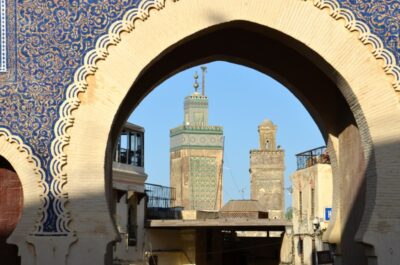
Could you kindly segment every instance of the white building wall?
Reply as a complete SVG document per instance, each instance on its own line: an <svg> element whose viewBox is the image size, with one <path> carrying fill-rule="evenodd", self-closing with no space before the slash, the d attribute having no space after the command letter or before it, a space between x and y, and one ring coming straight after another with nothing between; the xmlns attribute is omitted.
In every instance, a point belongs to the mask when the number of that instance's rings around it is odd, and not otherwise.
<svg viewBox="0 0 400 265"><path fill-rule="evenodd" d="M156 229L150 229L146 231L145 246L145 252L148 257L153 256L153 255L158 257L158 265L188 265L195 264L196 240L196 234L195 230L188 229L186 230L172 229L168 230Z"/></svg>
<svg viewBox="0 0 400 265"><path fill-rule="evenodd" d="M131 265L144 264L144 236L145 232L144 225L145 203L145 199L141 200L139 205L137 205L137 239L136 246L128 246L128 210L127 195L124 195L116 205L116 221L117 227L120 233L121 241L116 243L114 247L114 260L119 262L119 260L121 264Z"/></svg>
<svg viewBox="0 0 400 265"><path fill-rule="evenodd" d="M115 265L140 265L145 264L145 230L144 226L145 218L145 199L142 195L144 194L145 190L144 184L147 176L144 172L143 168L135 167L114 162L113 167L113 189L126 193L119 199L121 200L115 202L115 220L118 230L120 233L121 241L115 243L114 246L113 260ZM128 199L135 194L140 203L136 205L136 221L137 227L136 232L136 246L128 246L128 218L129 206Z"/></svg>
<svg viewBox="0 0 400 265"><path fill-rule="evenodd" d="M312 265L312 253L314 246L317 251L323 250L322 234L330 223L324 219L325 215L325 208L332 208L332 172L330 164L317 164L297 171L291 175L293 191L292 196L293 218L293 223L294 265ZM320 231L314 232L313 220L318 217ZM312 191L314 188L314 213L312 213ZM303 242L303 254L301 254L299 242L302 238Z"/></svg>

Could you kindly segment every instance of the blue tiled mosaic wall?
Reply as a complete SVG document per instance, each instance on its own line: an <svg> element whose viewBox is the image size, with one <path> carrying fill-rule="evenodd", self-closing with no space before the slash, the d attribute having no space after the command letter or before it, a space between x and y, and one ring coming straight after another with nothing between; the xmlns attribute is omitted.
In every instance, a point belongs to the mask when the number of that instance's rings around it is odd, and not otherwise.
<svg viewBox="0 0 400 265"><path fill-rule="evenodd" d="M396 57L398 66L400 63L400 0L338 0L342 7L352 10L357 19L369 25L371 32L380 37L384 44L386 49L392 52Z"/></svg>
<svg viewBox="0 0 400 265"><path fill-rule="evenodd" d="M15 135L19 135L41 160L43 166L46 170L51 160L50 144L54 138L53 129L55 123L59 117L58 112L60 104L64 101L66 88L73 82L74 71L83 64L83 55L93 48L98 37L104 35L112 23L121 19L124 13L138 4L142 0L70 0L66 1L48 0L29 1L25 0L1 0L6 2L7 22L7 61L10 67L5 73L0 73L0 127L5 127ZM372 32L381 37L387 49L395 54L398 64L400 63L400 0L339 0L340 4L344 7L352 10L358 19L368 24ZM50 206L43 228L43 232L57 232L57 215ZM46 181L50 183L53 177L47 170ZM49 194L50 205L54 198Z"/></svg>
<svg viewBox="0 0 400 265"><path fill-rule="evenodd" d="M59 117L58 108L65 98L65 90L72 81L76 69L83 64L83 54L94 48L97 38L105 34L112 23L122 19L124 13L138 4L139 0L107 0L103 1L85 0L70 0L66 1L46 0L29 1L19 0L15 9L10 5L11 1L7 1L7 14L10 14L9 18L13 18L12 10L17 18L17 35L10 35L7 39L7 46L17 48L16 80L4 73L0 73L0 106L0 126L9 129L13 134L18 135L31 147L35 154L39 157L46 172L46 180L49 184L53 178L48 169L48 165L51 159L50 144L53 138L53 126ZM58 215L52 205L55 197L50 193L47 201L49 205L46 219L42 227L42 232L60 232L57 224ZM9 26L8 31L16 29Z"/></svg>
<svg viewBox="0 0 400 265"><path fill-rule="evenodd" d="M16 82L16 36L16 0L0 0L0 86L1 88L3 83Z"/></svg>

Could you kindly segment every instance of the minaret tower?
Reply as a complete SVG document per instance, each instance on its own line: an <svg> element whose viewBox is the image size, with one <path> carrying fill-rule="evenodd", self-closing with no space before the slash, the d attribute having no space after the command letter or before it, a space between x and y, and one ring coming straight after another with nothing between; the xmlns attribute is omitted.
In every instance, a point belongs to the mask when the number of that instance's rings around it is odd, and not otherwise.
<svg viewBox="0 0 400 265"><path fill-rule="evenodd" d="M251 185L251 200L258 200L265 210L268 211L270 219L282 219L284 215L284 150L276 147L276 136L277 126L268 120L264 120L258 127L259 137L259 149L250 151L250 163Z"/></svg>
<svg viewBox="0 0 400 265"><path fill-rule="evenodd" d="M220 126L212 126L208 125L208 98L205 94L205 79L206 67L201 67L202 71L202 94L198 92L199 85L197 72L194 76L194 93L186 97L184 103L184 121L182 125L170 130L170 186L176 189L176 201L175 206L180 206L187 210L220 210L222 201L222 168L224 143L223 128Z"/></svg>
<svg viewBox="0 0 400 265"><path fill-rule="evenodd" d="M202 92L202 96L198 91L198 76L196 71L194 76L195 80L194 87L195 91L192 95L185 98L184 105L184 125L201 127L208 126L208 98L204 94L205 85L203 81ZM203 75L203 79L205 79L204 75L205 75L204 70Z"/></svg>

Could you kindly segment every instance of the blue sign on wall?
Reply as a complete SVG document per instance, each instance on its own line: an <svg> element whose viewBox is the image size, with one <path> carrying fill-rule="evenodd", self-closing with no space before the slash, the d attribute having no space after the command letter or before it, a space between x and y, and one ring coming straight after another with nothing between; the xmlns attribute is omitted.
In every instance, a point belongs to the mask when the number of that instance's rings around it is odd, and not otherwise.
<svg viewBox="0 0 400 265"><path fill-rule="evenodd" d="M325 208L325 221L330 221L332 212L332 208Z"/></svg>

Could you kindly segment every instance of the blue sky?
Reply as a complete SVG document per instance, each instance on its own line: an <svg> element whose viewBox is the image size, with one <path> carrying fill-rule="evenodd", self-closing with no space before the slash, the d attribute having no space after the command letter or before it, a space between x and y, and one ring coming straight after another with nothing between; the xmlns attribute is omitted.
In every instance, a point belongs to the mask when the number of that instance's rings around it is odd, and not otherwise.
<svg viewBox="0 0 400 265"><path fill-rule="evenodd" d="M209 99L209 125L219 125L224 127L225 142L223 180L223 198L225 203L230 199L248 199L250 190L249 159L249 150L258 148L258 136L257 127L265 119L269 119L278 126L277 135L277 142L285 151L285 187L291 186L289 175L296 170L296 154L325 144L320 132L312 118L297 98L280 83L268 76L255 70L243 66L219 61L205 65L209 68L206 77L206 94ZM149 177L147 182L169 186L169 130L183 123L183 109L184 97L193 93L194 71L198 72L201 84L201 68L197 66L178 73L161 84L148 95L134 111L128 121L145 127L145 170ZM290 192L285 191L286 207L291 205Z"/></svg>

